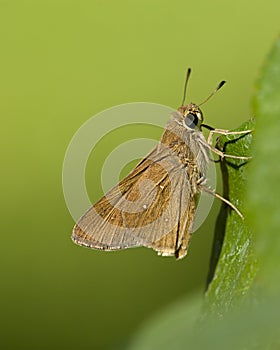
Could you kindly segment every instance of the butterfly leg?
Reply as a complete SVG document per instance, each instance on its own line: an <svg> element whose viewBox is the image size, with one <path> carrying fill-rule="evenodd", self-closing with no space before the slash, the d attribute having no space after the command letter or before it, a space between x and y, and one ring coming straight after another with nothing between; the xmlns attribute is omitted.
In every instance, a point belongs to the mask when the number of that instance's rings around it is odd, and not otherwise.
<svg viewBox="0 0 280 350"><path fill-rule="evenodd" d="M218 194L214 191L205 186L201 186L201 190L202 190L212 195L221 200L229 206L239 215L242 220L244 220L244 216L242 214L237 208L237 207L228 200L220 195Z"/></svg>
<svg viewBox="0 0 280 350"><path fill-rule="evenodd" d="M208 140L207 138L207 143L212 145L213 137L215 134L226 135L244 135L248 134L252 132L252 130L233 131L232 131L221 129L213 129L209 131Z"/></svg>
<svg viewBox="0 0 280 350"><path fill-rule="evenodd" d="M201 174L201 177L197 180L196 184L199 185L204 185L206 183L207 179L207 177L205 175Z"/></svg>
<svg viewBox="0 0 280 350"><path fill-rule="evenodd" d="M221 157L222 159L226 157L226 158L230 158L242 160L249 160L253 158L251 157L241 156L237 156L226 154L220 150L210 144L207 144L207 145L210 149L212 151Z"/></svg>

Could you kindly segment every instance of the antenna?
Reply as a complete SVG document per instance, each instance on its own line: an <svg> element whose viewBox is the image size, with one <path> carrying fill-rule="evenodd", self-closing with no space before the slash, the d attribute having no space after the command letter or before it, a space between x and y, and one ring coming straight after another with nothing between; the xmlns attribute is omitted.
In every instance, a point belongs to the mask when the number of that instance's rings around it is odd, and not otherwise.
<svg viewBox="0 0 280 350"><path fill-rule="evenodd" d="M221 81L214 91L201 103L197 106L200 106L205 103L219 90L226 82L227 81Z"/></svg>
<svg viewBox="0 0 280 350"><path fill-rule="evenodd" d="M184 106L185 101L186 97L186 95L187 83L188 83L191 71L191 68L188 68L186 75L186 77L184 87L184 92L183 96L182 105L180 106Z"/></svg>

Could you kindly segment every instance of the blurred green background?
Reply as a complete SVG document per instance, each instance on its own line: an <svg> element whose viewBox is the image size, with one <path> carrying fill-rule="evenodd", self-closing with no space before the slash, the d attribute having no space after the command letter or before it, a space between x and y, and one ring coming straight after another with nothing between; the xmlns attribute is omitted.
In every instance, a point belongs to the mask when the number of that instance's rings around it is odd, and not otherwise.
<svg viewBox="0 0 280 350"><path fill-rule="evenodd" d="M0 0L1 65L1 155L2 173L1 190L2 236L0 257L1 261L1 342L4 349L107 349L122 348L140 325L158 310L190 292L203 293L208 268L215 218L219 203L216 203L209 218L193 238L187 259L177 262L171 258L159 258L152 250L142 248L114 253L97 252L75 246L70 239L73 222L64 201L61 178L64 155L71 138L79 127L94 114L112 106L128 102L143 101L164 104L175 108L180 104L186 67L193 67L193 73L188 92L192 102L203 100L221 79L226 79L228 83L219 94L203 107L206 122L218 128L233 128L251 116L250 101L254 91L253 85L267 53L278 33L280 3L275 1L184 1L180 0L166 1L124 1L62 1ZM93 189L94 178L98 179L106 152L106 145L95 156L87 178L92 177L89 189ZM158 130L151 131L137 126L132 134L139 137L159 137ZM121 142L131 138L132 133L125 128L117 134Z"/></svg>

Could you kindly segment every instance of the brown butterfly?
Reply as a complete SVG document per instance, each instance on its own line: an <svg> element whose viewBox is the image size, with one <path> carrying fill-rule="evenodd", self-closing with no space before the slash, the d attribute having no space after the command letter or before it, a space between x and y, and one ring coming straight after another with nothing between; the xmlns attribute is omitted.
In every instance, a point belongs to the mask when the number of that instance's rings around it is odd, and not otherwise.
<svg viewBox="0 0 280 350"><path fill-rule="evenodd" d="M184 105L187 83L192 70L188 69L184 89L184 96L182 104L172 116L168 123L159 143L121 182L110 190L80 218L74 227L71 239L77 244L91 248L109 251L141 246L152 248L160 255L167 256L175 256L178 260L186 256L191 235L198 199L201 191L206 191L219 198L232 207L242 217L237 208L227 200L208 188L206 184L206 173L210 157L210 149L222 157L249 159L245 157L227 155L212 146L212 137L214 133L225 134L243 134L251 131L231 132L226 130L214 129L203 124L203 115L199 106L203 104L223 86L225 81L221 82L208 98L199 105L193 104ZM208 140L206 140L201 130L203 126L210 130Z"/></svg>

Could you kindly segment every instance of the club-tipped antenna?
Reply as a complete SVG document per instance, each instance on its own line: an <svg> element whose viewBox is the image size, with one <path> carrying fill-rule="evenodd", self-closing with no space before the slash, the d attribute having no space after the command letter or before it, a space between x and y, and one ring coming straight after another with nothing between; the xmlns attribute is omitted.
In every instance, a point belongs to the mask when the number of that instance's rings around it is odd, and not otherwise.
<svg viewBox="0 0 280 350"><path fill-rule="evenodd" d="M199 106L203 105L205 103L219 90L220 90L220 88L227 82L225 81L221 81L214 91L201 103L197 106Z"/></svg>
<svg viewBox="0 0 280 350"><path fill-rule="evenodd" d="M184 90L182 104L181 106L185 106L184 105L186 98L187 85L188 83L191 71L191 68L188 68L186 75L185 83L184 86Z"/></svg>

